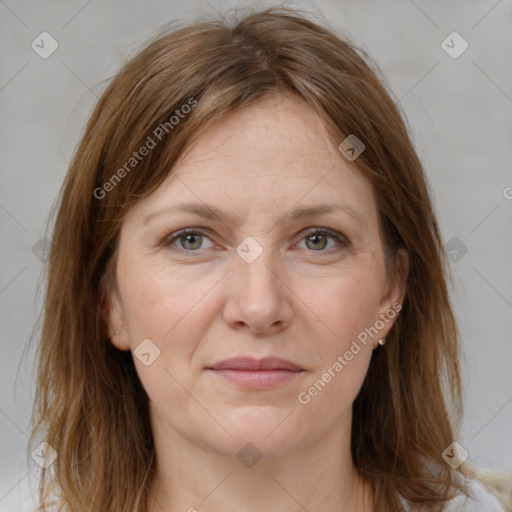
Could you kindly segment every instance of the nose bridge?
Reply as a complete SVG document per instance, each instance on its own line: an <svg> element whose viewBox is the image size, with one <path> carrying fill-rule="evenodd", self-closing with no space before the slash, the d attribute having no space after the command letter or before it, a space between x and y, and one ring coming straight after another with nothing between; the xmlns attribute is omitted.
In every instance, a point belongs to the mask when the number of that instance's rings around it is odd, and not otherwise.
<svg viewBox="0 0 512 512"><path fill-rule="evenodd" d="M276 256L276 251L273 250L270 244L270 237L264 242L260 236L259 241L252 237L246 237L238 246L236 250L239 258L236 264L236 273L240 283L245 289L249 288L251 295L254 299L261 294L266 301L272 298L267 295L275 296L278 292L278 281L275 268L279 266Z"/></svg>
<svg viewBox="0 0 512 512"><path fill-rule="evenodd" d="M278 276L280 267L277 252L272 249L269 236L265 244L262 239L258 241L252 237L247 237L237 246L236 250L238 257L234 266L235 293L233 305L238 312L238 319L258 330L262 330L277 322L287 320L287 310L289 306L286 301L285 292Z"/></svg>

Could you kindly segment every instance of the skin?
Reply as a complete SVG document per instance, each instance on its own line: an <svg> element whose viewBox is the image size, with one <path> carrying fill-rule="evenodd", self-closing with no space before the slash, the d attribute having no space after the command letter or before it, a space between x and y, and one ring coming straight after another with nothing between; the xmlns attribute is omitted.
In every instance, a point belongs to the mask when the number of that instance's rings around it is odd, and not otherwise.
<svg viewBox="0 0 512 512"><path fill-rule="evenodd" d="M187 151L158 190L135 207L122 224L115 285L108 298L105 317L115 347L134 351L144 339L150 339L161 353L148 367L134 357L137 372L150 400L150 415L157 457L157 474L150 493L150 511L303 511L372 511L374 502L368 485L355 469L350 452L352 405L365 377L373 349L381 349L377 340L386 336L394 321L390 321L306 406L298 402L298 393L305 391L351 346L352 341L395 303L403 301L408 265L404 251L396 253L400 276L393 280L387 277L374 195L370 182L343 157L310 107L289 96L264 100L215 122ZM305 370L291 380L266 390L243 389L223 380L205 368L233 356L265 357L271 355L291 360ZM190 212L166 212L143 221L149 214L181 202L215 205L236 219L201 218ZM341 210L292 222L284 215L303 206L345 204L360 212L362 222ZM235 250L247 236L252 236L264 251L249 264ZM253 467L246 467L235 455L248 441L254 444L263 456ZM313 236L315 229L330 228L349 240L346 246L329 235ZM194 237L183 235L166 246L165 241L182 228L203 229Z"/></svg>

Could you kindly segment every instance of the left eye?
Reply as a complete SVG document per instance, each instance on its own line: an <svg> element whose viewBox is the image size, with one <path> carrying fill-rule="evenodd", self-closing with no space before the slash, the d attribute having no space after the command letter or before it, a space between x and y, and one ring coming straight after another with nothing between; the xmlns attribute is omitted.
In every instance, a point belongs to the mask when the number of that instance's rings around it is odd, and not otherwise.
<svg viewBox="0 0 512 512"><path fill-rule="evenodd" d="M318 229L307 232L302 240L306 241L306 247L316 252L321 252L325 249L332 249L334 246L327 247L329 238L336 241L342 247L348 247L348 241L342 234L335 231L324 229ZM201 247L203 239L210 240L208 236L202 232L197 230L182 230L167 238L164 242L165 247L175 246L175 242L179 241L181 246L179 249L189 252L197 252Z"/></svg>
<svg viewBox="0 0 512 512"><path fill-rule="evenodd" d="M310 232L306 235L304 239L308 248L313 248L313 250L317 252L318 249L322 250L326 248L327 244L327 241L329 238L334 240L343 247L346 247L348 244L345 238L341 234L334 231L328 230L315 230ZM329 250L332 246L328 248ZM310 242L310 245L307 243Z"/></svg>

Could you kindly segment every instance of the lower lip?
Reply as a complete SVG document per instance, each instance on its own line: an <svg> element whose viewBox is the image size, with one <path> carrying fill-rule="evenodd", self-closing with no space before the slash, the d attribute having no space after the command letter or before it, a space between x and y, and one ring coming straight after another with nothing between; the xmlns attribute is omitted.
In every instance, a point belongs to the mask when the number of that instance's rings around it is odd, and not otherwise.
<svg viewBox="0 0 512 512"><path fill-rule="evenodd" d="M223 370L211 370L220 377L226 380L246 388L257 389L267 389L290 380L303 373L303 371L277 370L266 370L250 371L225 369Z"/></svg>

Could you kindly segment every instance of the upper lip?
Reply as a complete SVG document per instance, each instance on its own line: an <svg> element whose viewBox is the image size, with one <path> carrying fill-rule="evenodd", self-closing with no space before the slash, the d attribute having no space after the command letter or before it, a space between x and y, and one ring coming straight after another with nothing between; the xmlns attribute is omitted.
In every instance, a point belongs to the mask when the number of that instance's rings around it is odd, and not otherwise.
<svg viewBox="0 0 512 512"><path fill-rule="evenodd" d="M225 369L238 370L254 371L263 370L286 370L298 372L304 370L290 361L281 358L273 357L267 357L262 359L258 359L249 357L239 357L235 358L227 359L207 368L209 369L218 370L227 370Z"/></svg>

